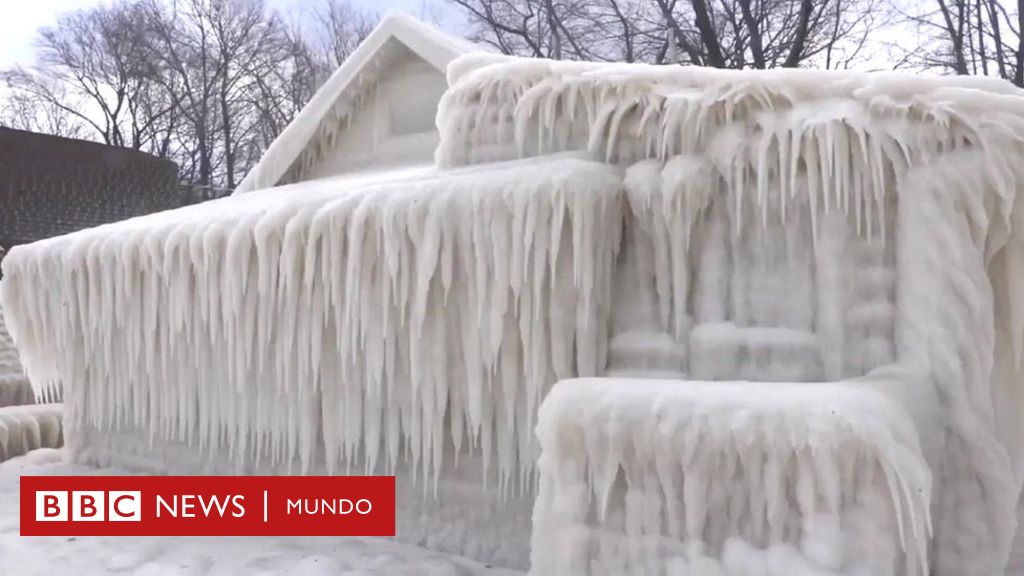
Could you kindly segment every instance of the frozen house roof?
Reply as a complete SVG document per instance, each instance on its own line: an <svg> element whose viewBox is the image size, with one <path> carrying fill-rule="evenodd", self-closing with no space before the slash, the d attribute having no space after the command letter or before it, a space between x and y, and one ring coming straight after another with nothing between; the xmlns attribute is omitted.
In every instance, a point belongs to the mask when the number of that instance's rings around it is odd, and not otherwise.
<svg viewBox="0 0 1024 576"><path fill-rule="evenodd" d="M1024 92L1004 80L980 77L915 75L883 72L864 73L795 69L771 70L727 70L688 66L579 62L510 57L496 54L471 54L451 64L448 74L450 86L439 107L437 122L442 138L435 157L441 167L470 164L570 150L585 150L596 159L626 164L645 158L667 159L673 155L703 153L718 162L747 153L746 146L764 146L784 135L812 134L828 125L852 128L859 139L873 134L897 141L899 147L932 148L940 140L966 135L974 143L1009 137L1013 143L1024 137Z"/></svg>
<svg viewBox="0 0 1024 576"><path fill-rule="evenodd" d="M347 122L359 103L373 87L380 73L391 65L397 51L407 49L444 75L449 62L462 54L481 51L480 47L464 39L449 35L402 12L389 12L372 32L312 97L295 118L270 145L260 160L237 187L235 193L241 193L277 185L308 147L311 141L330 138L339 126Z"/></svg>

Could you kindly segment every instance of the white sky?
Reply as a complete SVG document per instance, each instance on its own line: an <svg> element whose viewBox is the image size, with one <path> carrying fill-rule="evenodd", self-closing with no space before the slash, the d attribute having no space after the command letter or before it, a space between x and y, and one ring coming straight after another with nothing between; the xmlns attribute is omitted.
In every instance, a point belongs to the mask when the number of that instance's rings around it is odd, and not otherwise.
<svg viewBox="0 0 1024 576"><path fill-rule="evenodd" d="M109 3L109 0L3 0L3 14L0 18L0 70L19 64L28 67L33 61L33 43L37 30L41 27L55 24L60 14L72 10L87 8L103 3ZM434 13L445 17L453 9L442 0L349 0L352 4L375 10L382 13L390 9L402 10L418 16ZM303 6L315 6L321 0L266 0L271 7L282 10L300 10Z"/></svg>
<svg viewBox="0 0 1024 576"><path fill-rule="evenodd" d="M0 20L0 69L18 64L27 65L31 63L32 53L32 43L37 29L42 26L53 24L60 13L78 8L84 8L98 4L100 0L31 0L29 1L7 1L3 9L3 16Z"/></svg>

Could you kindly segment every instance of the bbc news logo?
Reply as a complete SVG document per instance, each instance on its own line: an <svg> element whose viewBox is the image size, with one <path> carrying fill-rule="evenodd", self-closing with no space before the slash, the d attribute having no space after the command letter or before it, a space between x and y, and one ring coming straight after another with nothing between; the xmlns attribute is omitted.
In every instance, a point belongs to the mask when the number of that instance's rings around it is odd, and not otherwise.
<svg viewBox="0 0 1024 576"><path fill-rule="evenodd" d="M261 536L266 535L393 536L395 532L395 485L393 476L303 476L299 477L235 476L146 477L119 476L22 476L20 491L20 532L22 536L131 535L220 535Z"/></svg>
<svg viewBox="0 0 1024 576"><path fill-rule="evenodd" d="M140 491L73 491L69 492L59 491L36 491L35 496L35 521L40 522L65 522L69 520L76 522L92 522L117 521L136 522L141 521L140 505L142 496Z"/></svg>

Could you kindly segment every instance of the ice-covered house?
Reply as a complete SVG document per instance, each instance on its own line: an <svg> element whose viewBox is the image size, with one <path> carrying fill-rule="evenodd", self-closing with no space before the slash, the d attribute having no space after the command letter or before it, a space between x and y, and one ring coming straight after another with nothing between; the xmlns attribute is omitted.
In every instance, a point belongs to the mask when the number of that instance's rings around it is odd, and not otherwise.
<svg viewBox="0 0 1024 576"><path fill-rule="evenodd" d="M322 150L338 128L303 119L279 140L243 189L228 199L113 224L17 248L5 259L0 298L33 383L65 386L67 439L75 459L174 471L389 472L398 475L399 538L545 574L996 575L1006 567L1024 470L1021 373L1024 332L1024 96L1009 84L993 80L801 71L739 72L690 68L556 62L468 53L452 61L436 118L439 141L432 167L319 176L317 162L343 162ZM343 114L300 116L338 123Z"/></svg>

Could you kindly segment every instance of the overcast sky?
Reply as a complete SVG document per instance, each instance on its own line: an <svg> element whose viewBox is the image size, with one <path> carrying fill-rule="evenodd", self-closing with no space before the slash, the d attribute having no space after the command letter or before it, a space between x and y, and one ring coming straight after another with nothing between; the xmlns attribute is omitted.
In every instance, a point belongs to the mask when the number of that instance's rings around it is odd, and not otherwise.
<svg viewBox="0 0 1024 576"><path fill-rule="evenodd" d="M109 0L4 0L3 16L0 20L0 69L8 68L16 64L31 65L33 57L33 43L37 30L42 26L53 25L61 13L77 9L86 8L109 2ZM376 10L382 13L390 9L402 10L418 16L425 11L443 16L451 12L451 8L445 4L444 0L350 0L352 4ZM318 4L320 0L266 0L273 8L291 11Z"/></svg>

